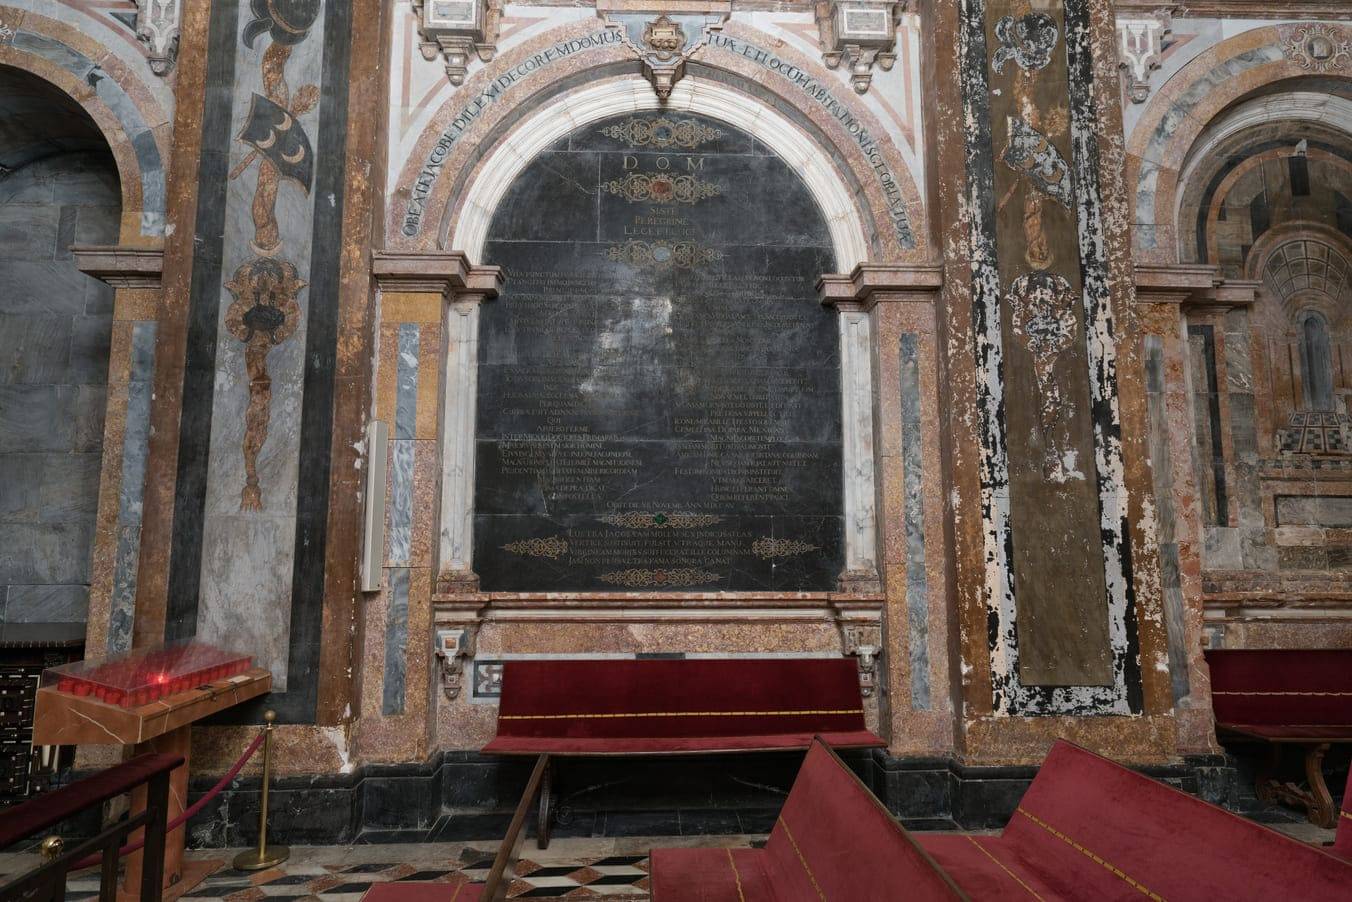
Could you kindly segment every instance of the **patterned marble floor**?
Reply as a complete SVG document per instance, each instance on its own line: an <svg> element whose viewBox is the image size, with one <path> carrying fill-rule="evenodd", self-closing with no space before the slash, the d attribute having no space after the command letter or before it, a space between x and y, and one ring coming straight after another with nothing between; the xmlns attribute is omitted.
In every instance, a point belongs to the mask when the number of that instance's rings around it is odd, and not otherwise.
<svg viewBox="0 0 1352 902"><path fill-rule="evenodd" d="M228 865L237 850L189 851L192 859L224 859L222 867L182 898L195 901L226 900L233 902L308 900L315 902L358 902L373 883L396 881L455 883L465 880L484 882L496 849L493 842L468 843L295 847L289 860L273 870L252 873L235 870ZM699 837L681 837L607 839L557 838L546 851L536 850L532 839L525 842L508 895L512 899L601 900L608 902L648 902L647 850L655 845L699 844ZM97 899L98 874L88 870L70 879L66 902ZM15 873L36 862L30 855L0 855L0 873ZM744 846L761 837L718 837L720 843Z"/></svg>
<svg viewBox="0 0 1352 902"><path fill-rule="evenodd" d="M396 881L458 882L465 880L484 882L496 848L496 840L465 843L294 847L290 859L276 869L260 872L239 872L228 865L238 850L190 850L189 858L224 860L222 867L182 898L196 902L244 902L298 900L313 902L358 902L373 883ZM508 897L513 899L602 900L606 902L648 902L647 851L654 846L720 845L742 847L763 842L764 836L723 836L713 837L555 838L549 850L538 850L531 839L525 841ZM1272 815L1267 824L1304 842L1327 843L1334 835L1295 818ZM70 881L66 902L97 899L97 875L87 870ZM37 864L33 854L0 854L0 874L17 873Z"/></svg>

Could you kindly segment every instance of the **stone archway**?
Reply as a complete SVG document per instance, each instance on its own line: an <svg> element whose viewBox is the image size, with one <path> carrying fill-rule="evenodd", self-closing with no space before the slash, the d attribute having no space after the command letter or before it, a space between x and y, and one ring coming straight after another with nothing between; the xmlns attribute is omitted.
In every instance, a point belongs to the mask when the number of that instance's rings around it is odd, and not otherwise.
<svg viewBox="0 0 1352 902"><path fill-rule="evenodd" d="M97 123L70 97L36 75L0 65L0 117L9 123L0 142L0 373L0 583L0 621L84 623L88 613L104 442L106 398L119 387L109 385L110 346L113 327L113 290L80 272L71 253L71 244L112 244L118 241L123 199L117 163Z"/></svg>

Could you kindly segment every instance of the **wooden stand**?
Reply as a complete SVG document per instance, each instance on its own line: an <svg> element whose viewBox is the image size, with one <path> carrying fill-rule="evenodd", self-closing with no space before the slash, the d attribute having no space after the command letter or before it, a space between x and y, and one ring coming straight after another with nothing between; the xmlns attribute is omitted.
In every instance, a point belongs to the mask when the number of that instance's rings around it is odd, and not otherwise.
<svg viewBox="0 0 1352 902"><path fill-rule="evenodd" d="M37 692L33 742L48 745L120 744L133 746L133 753L160 752L182 755L186 763L171 773L168 808L168 820L176 819L186 809L191 747L191 726L196 721L270 691L272 676L267 669L255 668L245 673L183 692L137 708L124 708L44 687ZM186 828L185 824L167 833L164 861L165 900L175 899L192 889L222 862L183 862ZM128 855L119 898L136 899L140 885L143 853L138 851ZM131 805L134 813L145 809L145 787L132 794Z"/></svg>

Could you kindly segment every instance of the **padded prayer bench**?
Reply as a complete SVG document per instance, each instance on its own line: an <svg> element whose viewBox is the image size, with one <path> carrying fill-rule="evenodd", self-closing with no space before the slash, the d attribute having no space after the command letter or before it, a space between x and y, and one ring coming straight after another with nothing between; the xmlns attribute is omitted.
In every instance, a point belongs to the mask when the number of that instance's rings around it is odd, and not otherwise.
<svg viewBox="0 0 1352 902"><path fill-rule="evenodd" d="M539 848L549 845L552 759L556 757L658 755L806 750L816 734L840 748L882 747L886 743L866 728L857 667L852 659L777 658L773 659L520 660L505 663L496 737L483 749L484 753L545 756L537 824Z"/></svg>
<svg viewBox="0 0 1352 902"><path fill-rule="evenodd" d="M1072 744L1059 740L1052 748L1005 830L998 836L923 834L916 837L938 864L974 899L1168 900L1182 902L1224 899L1352 899L1352 864L1322 849L1312 847L1137 773Z"/></svg>
<svg viewBox="0 0 1352 902"><path fill-rule="evenodd" d="M1331 744L1352 744L1352 650L1208 650L1204 653L1210 669L1213 703L1218 737L1225 740L1266 744L1271 754L1267 765L1259 774L1256 791L1262 801L1277 799L1306 808L1311 823L1332 829L1338 814L1322 772L1323 759ZM1280 779L1281 752L1291 744L1303 750L1307 789Z"/></svg>
<svg viewBox="0 0 1352 902"><path fill-rule="evenodd" d="M968 898L826 744L813 743L764 848L665 848L650 851L650 885L653 902L792 902L823 899L844 902L922 902Z"/></svg>

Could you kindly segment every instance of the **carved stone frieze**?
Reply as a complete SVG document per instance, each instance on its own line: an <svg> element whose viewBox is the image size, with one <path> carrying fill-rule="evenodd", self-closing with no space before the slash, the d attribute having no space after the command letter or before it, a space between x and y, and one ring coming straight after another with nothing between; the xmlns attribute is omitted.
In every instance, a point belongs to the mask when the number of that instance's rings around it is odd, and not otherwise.
<svg viewBox="0 0 1352 902"><path fill-rule="evenodd" d="M897 13L905 5L887 0L831 0L817 4L816 12L823 53L823 63L833 70L844 64L849 68L851 84L857 93L864 94L870 87L875 66L887 71L895 64L896 55L894 51Z"/></svg>
<svg viewBox="0 0 1352 902"><path fill-rule="evenodd" d="M493 0L413 0L413 7L419 17L418 26L422 39L420 49L425 59L432 62L440 54L445 60L445 69L450 84L458 86L464 83L471 62L476 58L483 62L491 62L496 52L496 42L501 16L501 4Z"/></svg>
<svg viewBox="0 0 1352 902"><path fill-rule="evenodd" d="M1150 74L1160 67L1163 50L1170 44L1169 38L1172 33L1172 12L1166 8L1145 16L1119 17L1116 22L1119 57L1119 67L1123 72L1127 94L1133 103L1144 103L1150 94Z"/></svg>
<svg viewBox="0 0 1352 902"><path fill-rule="evenodd" d="M148 62L153 73L159 76L167 76L175 64L178 51L180 23L181 19L180 0L137 0L136 37L146 47Z"/></svg>

